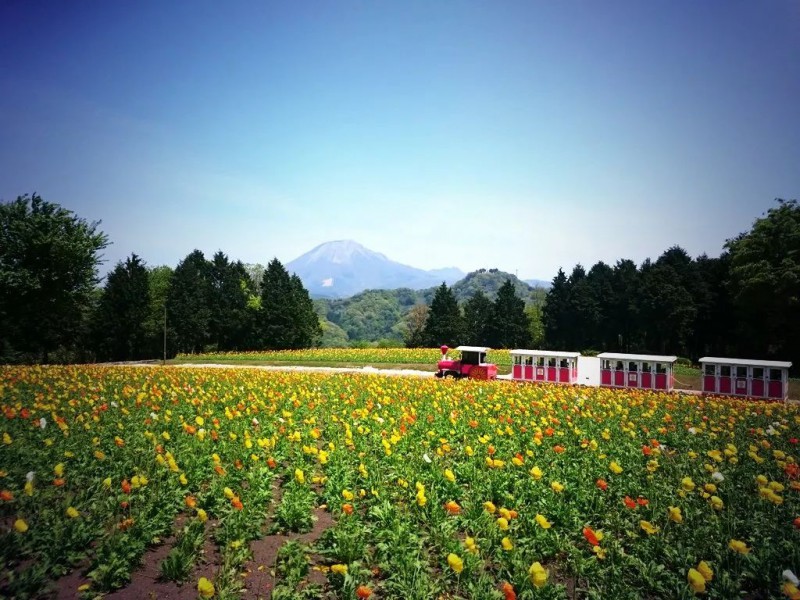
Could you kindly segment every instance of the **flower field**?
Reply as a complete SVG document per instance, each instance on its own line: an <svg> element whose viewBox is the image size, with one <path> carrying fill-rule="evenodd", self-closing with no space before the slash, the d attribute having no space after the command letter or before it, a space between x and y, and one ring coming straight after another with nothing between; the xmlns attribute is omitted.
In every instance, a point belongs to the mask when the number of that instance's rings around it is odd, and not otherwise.
<svg viewBox="0 0 800 600"><path fill-rule="evenodd" d="M361 365L378 364L421 364L434 366L441 357L440 349L421 348L312 348L310 349L294 350L207 353L196 355L178 355L177 359L209 361L217 360L230 361L264 361L293 363L312 362L327 362L352 363ZM503 366L511 366L511 358L508 350L491 350L486 357L488 361Z"/></svg>
<svg viewBox="0 0 800 600"><path fill-rule="evenodd" d="M800 598L793 575L800 572L800 467L797 462L800 415L798 406L627 391L488 382L225 369L94 367L0 368L0 498L0 597L45 597L57 586L71 585L88 599L125 586L160 545L158 581L199 597L471 599L592 598ZM280 540L273 554L264 549Z"/></svg>

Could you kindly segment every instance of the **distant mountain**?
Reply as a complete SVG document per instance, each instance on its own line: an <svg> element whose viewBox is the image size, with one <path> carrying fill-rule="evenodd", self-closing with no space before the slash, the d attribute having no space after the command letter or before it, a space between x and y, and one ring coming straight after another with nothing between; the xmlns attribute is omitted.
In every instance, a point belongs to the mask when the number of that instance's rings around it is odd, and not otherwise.
<svg viewBox="0 0 800 600"><path fill-rule="evenodd" d="M523 280L524 282L533 287L539 287L549 289L552 285L550 281L547 281L535 279L531 279L527 280Z"/></svg>
<svg viewBox="0 0 800 600"><path fill-rule="evenodd" d="M301 279L312 297L323 298L341 298L350 296L369 289L395 289L400 288L423 289L445 282L450 285L465 275L458 268L446 268L427 271L402 264L391 260L382 254L368 249L354 241L343 240L323 243L287 264L287 271L296 273Z"/></svg>

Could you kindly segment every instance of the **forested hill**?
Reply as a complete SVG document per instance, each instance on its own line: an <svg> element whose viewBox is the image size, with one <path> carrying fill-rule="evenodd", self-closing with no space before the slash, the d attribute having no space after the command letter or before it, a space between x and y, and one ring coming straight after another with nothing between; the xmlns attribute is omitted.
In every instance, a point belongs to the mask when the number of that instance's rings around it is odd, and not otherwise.
<svg viewBox="0 0 800 600"><path fill-rule="evenodd" d="M375 342L383 340L401 343L408 328L408 319L413 318L410 312L415 305L431 303L436 287L422 290L413 290L406 288L390 290L368 290L345 299L315 299L314 304L323 324L323 346L351 345L355 342ZM470 273L452 286L453 293L460 304L465 303L479 289L491 300L495 299L498 290L506 280L511 279L517 294L528 305L542 306L546 293L545 289L532 287L512 274L494 269L481 269Z"/></svg>

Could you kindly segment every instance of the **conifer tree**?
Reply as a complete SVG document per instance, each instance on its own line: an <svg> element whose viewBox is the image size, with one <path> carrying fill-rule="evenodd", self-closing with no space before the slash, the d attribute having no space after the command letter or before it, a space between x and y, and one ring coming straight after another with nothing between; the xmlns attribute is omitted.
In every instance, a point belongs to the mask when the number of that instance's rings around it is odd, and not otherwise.
<svg viewBox="0 0 800 600"><path fill-rule="evenodd" d="M210 266L200 250L194 250L176 268L173 275L167 301L168 325L174 332L177 352L202 352L209 339L211 285Z"/></svg>
<svg viewBox="0 0 800 600"><path fill-rule="evenodd" d="M494 306L492 302L481 290L476 290L464 306L465 335L464 340L466 344L480 346L484 346L490 344L491 328L494 311Z"/></svg>
<svg viewBox="0 0 800 600"><path fill-rule="evenodd" d="M432 300L423 335L426 345L430 347L435 347L443 345L454 346L461 344L464 334L464 323L460 308L450 288L444 283L437 289Z"/></svg>
<svg viewBox="0 0 800 600"><path fill-rule="evenodd" d="M526 313L524 301L516 295L514 286L510 279L507 279L498 291L497 297L493 305L492 317L489 329L489 346L496 348L526 348L530 346L530 323Z"/></svg>

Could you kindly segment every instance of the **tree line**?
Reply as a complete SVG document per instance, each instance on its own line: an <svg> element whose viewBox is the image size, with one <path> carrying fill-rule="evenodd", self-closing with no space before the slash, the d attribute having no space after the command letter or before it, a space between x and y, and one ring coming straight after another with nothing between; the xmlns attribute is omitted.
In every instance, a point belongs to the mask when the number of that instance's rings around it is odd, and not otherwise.
<svg viewBox="0 0 800 600"><path fill-rule="evenodd" d="M297 275L290 275L277 258L272 260L255 281L241 261L232 262L221 250L209 260L197 249L187 255L174 269L164 266L149 269L135 253L109 271L103 287L98 287L100 252L108 246L108 237L98 230L99 223L88 223L75 214L34 194L0 205L0 362L63 362L103 360L133 360L163 356L165 346L168 356L210 350L295 349L313 346L321 336L320 324L308 292Z"/></svg>

